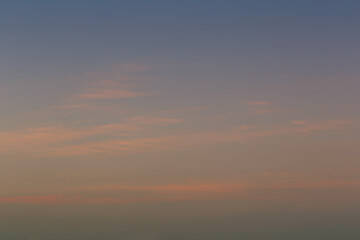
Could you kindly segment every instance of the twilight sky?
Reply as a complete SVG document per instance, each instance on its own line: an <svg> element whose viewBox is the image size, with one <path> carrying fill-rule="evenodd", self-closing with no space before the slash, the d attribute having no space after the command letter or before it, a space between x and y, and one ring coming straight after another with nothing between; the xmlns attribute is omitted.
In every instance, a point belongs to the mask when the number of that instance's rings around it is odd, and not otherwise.
<svg viewBox="0 0 360 240"><path fill-rule="evenodd" d="M2 0L0 8L0 239L134 239L138 240L193 239L358 239L360 216L360 110L360 67L360 3L356 1L205 0L182 1L166 0L101 1L89 0L35 1Z"/></svg>

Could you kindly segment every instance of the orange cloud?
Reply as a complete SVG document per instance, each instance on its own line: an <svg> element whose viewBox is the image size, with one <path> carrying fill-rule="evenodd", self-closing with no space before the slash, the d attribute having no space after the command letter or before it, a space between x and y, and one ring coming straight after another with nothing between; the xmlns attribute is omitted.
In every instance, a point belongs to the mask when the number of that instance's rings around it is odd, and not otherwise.
<svg viewBox="0 0 360 240"><path fill-rule="evenodd" d="M224 144L236 142L244 142L263 138L283 136L304 136L323 131L334 130L340 130L355 126L358 122L351 120L335 120L316 123L312 123L307 125L281 127L265 130L252 129L251 127L237 127L223 131L185 134L158 137L123 140L110 140L99 142L94 142L75 146L71 146L62 150L64 152L70 152L74 153L78 152L87 153L91 153L95 150L100 153L109 154L120 154L139 153L168 150L180 150L199 147L205 145L220 144Z"/></svg>
<svg viewBox="0 0 360 240"><path fill-rule="evenodd" d="M272 102L260 101L246 101L242 103L243 105L252 106L264 106L273 104Z"/></svg>
<svg viewBox="0 0 360 240"><path fill-rule="evenodd" d="M297 125L293 130L294 134L299 134L308 135L318 131L335 130L340 130L345 129L356 126L359 123L355 120L350 120L343 119L339 120L334 120L324 121L316 123L308 122L310 121L293 121L292 124Z"/></svg>
<svg viewBox="0 0 360 240"><path fill-rule="evenodd" d="M113 138L120 139L124 137L134 136L146 128L167 126L173 124L179 123L183 120L172 118L166 118L147 116L140 116L126 119L123 123L119 123L86 127L76 128L67 128L63 126L57 126L34 128L29 128L20 130L4 132L0 132L0 153L9 152L15 152L19 153L23 152L34 153L38 155L57 155L57 153L67 148L81 149L82 152L87 152L91 153L102 152L100 143L98 147L94 146L94 150L86 149L75 142L81 140L87 142L90 146L93 141L91 138L96 137L101 137L106 139ZM123 141L123 146L130 146L135 144L129 142ZM68 156L72 154L64 152L63 155Z"/></svg>
<svg viewBox="0 0 360 240"><path fill-rule="evenodd" d="M92 83L92 87L86 89L84 94L83 93L77 96L80 98L87 99L107 99L128 98L132 98L142 96L148 96L154 94L152 93L138 92L130 89L134 87L135 86L129 84L125 85L115 81L106 80L102 80Z"/></svg>
<svg viewBox="0 0 360 240"><path fill-rule="evenodd" d="M87 190L121 190L144 191L149 191L165 193L175 193L173 192L182 193L203 193L207 192L212 193L229 193L233 192L238 191L244 186L240 184L198 184L196 185L172 185L142 186L120 185L104 185L87 188Z"/></svg>
<svg viewBox="0 0 360 240"><path fill-rule="evenodd" d="M26 204L49 205L57 205L80 204L117 204L126 203L149 202L154 202L183 201L194 200L194 198L190 196L186 197L182 196L176 196L160 197L156 198L152 197L136 198L126 198L104 197L92 197L74 196L76 197L68 196L64 196L61 194L56 195L32 196L28 195L26 196L6 197L0 198L0 203L15 204Z"/></svg>
<svg viewBox="0 0 360 240"><path fill-rule="evenodd" d="M144 186L118 185L106 185L81 188L82 192L86 191L97 192L109 191L113 193L120 191L135 191L147 193L153 193L148 196L136 197L111 197L107 196L87 197L81 195L73 196L66 196L62 194L50 195L29 195L9 197L4 197L0 198L0 203L25 204L55 205L72 204L116 204L125 203L148 202L188 201L191 200L203 200L216 197L220 197L226 194L238 193L241 189L241 185L237 184L201 184L197 185L166 185Z"/></svg>
<svg viewBox="0 0 360 240"><path fill-rule="evenodd" d="M128 119L128 121L134 124L143 125L154 125L165 126L179 123L183 122L183 120L174 118L167 118L148 116L135 116L137 117L132 117Z"/></svg>
<svg viewBox="0 0 360 240"><path fill-rule="evenodd" d="M89 93L80 94L79 97L85 99L109 99L128 98L132 98L142 96L148 96L153 94L151 93L145 93L137 92L126 89L93 89L88 92Z"/></svg>
<svg viewBox="0 0 360 240"><path fill-rule="evenodd" d="M301 195L281 190L310 190L314 189L331 190L345 189L351 187L360 187L360 181L301 181L292 183L282 182L278 183L252 184L241 183L227 184L221 184L217 183L209 184L185 185L155 185L151 186L115 185L106 185L80 188L81 192L97 192L97 197L91 197L80 195L65 195L61 194L45 195L30 195L7 197L0 197L0 203L23 204L55 205L74 204L117 204L147 202L199 201L216 200L242 199L253 200L286 199L291 198L303 200L307 198L311 199L314 195L313 191L306 192L300 191ZM146 195L139 197L128 197L126 193L124 197L105 196L101 194L105 191L116 194L120 191L135 191L142 192ZM318 197L322 197L321 193Z"/></svg>
<svg viewBox="0 0 360 240"><path fill-rule="evenodd" d="M147 116L128 118L124 123L104 125L74 129L61 127L55 127L28 129L22 131L4 132L0 133L0 152L24 152L33 153L37 155L52 156L69 156L103 154L118 155L169 150L180 150L200 147L205 145L224 144L239 142L245 142L263 138L283 136L304 136L314 134L318 132L327 131L343 130L357 125L357 122L353 120L335 120L319 122L305 122L301 124L293 124L289 126L264 129L253 128L250 126L240 126L220 131L182 134L153 137L145 137L140 135L144 127L159 127L182 122L178 119L149 117ZM100 137L104 140L95 140Z"/></svg>
<svg viewBox="0 0 360 240"><path fill-rule="evenodd" d="M87 85L81 94L76 95L78 98L87 99L111 99L130 98L153 95L155 93L143 92L139 92L134 90L134 84L124 84L124 82L141 78L145 78L137 75L133 75L134 73L143 72L153 68L148 66L132 63L129 64L114 65L107 68L102 71L94 72L90 72L85 74L84 78Z"/></svg>

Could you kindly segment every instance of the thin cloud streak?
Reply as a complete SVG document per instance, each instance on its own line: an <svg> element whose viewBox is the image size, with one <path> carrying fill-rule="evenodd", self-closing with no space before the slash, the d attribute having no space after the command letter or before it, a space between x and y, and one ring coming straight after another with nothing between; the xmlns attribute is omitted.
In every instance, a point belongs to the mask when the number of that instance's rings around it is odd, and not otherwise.
<svg viewBox="0 0 360 240"><path fill-rule="evenodd" d="M267 201L273 199L279 200L292 198L296 200L313 199L313 194L311 190L310 195L303 191L301 195L288 194L284 195L278 190L310 190L314 189L321 190L330 190L349 189L360 186L360 181L317 181L313 182L307 181L301 182L287 183L245 184L247 183L224 184L215 184L181 185L158 185L150 186L118 185L106 185L82 188L82 192L97 192L97 196L67 195L60 194L44 195L30 195L3 197L0 198L0 203L5 204L26 204L49 205L62 205L77 204L81 205L88 204L121 204L153 202L169 202L192 201L227 200L241 199L245 200L258 200ZM104 195L104 191L114 194L121 192L125 192L133 191L145 193L145 196L137 197L127 197L129 196L117 197Z"/></svg>
<svg viewBox="0 0 360 240"><path fill-rule="evenodd" d="M86 84L85 88L81 93L76 95L77 98L84 99L99 99L110 99L133 98L145 96L150 96L156 93L150 92L140 92L134 90L135 86L135 83L129 84L128 82L132 81L146 78L151 79L151 77L141 76L135 74L140 73L153 69L152 67L134 63L114 65L97 72L91 72L84 74L84 80Z"/></svg>
<svg viewBox="0 0 360 240"><path fill-rule="evenodd" d="M276 127L266 130L259 130L255 128L242 126L233 128L223 131L186 134L158 137L133 139L127 140L111 140L99 142L95 142L59 149L58 153L82 154L87 155L96 152L104 154L119 155L141 153L148 153L160 151L175 151L198 148L203 146L216 144L243 143L260 139L272 137L286 136L290 137L303 136L314 134L318 132L327 131L343 130L356 126L358 122L351 120L334 120L332 121L326 121L318 123L312 123L305 126L298 126Z"/></svg>
<svg viewBox="0 0 360 240"><path fill-rule="evenodd" d="M159 151L170 151L197 148L206 145L235 143L236 142L242 143L259 139L273 137L286 136L290 137L311 135L318 132L329 131L343 130L355 127L358 121L352 120L335 120L319 122L307 122L303 124L294 124L284 127L275 127L268 129L259 129L253 126L239 126L221 131L183 134L154 137L136 137L142 132L144 127L150 128L157 127L162 127L172 124L176 124L182 121L178 119L161 118L141 116L141 117L130 118L127 123L111 124L75 129L60 127L54 127L31 129L25 129L24 131L6 132L0 133L0 153L12 151L15 152L26 152L49 157L56 156L70 156L102 154L118 155L142 153L147 153ZM93 140L93 137L99 137L106 138L101 141ZM77 143L76 140L81 140L86 143Z"/></svg>
<svg viewBox="0 0 360 240"><path fill-rule="evenodd" d="M61 126L55 126L35 128L29 128L20 130L4 132L0 132L0 153L13 152L15 153L24 152L32 153L38 155L48 155L50 156L60 148L61 150L61 145L76 145L76 141L81 140L86 140L91 142L90 138L94 137L117 138L133 136L146 128L159 127L179 123L183 120L177 119L146 116L127 118L123 123L118 123L87 127L72 128Z"/></svg>
<svg viewBox="0 0 360 240"><path fill-rule="evenodd" d="M194 198L189 196L190 197L173 196L154 198L155 197L139 198L126 198L104 197L92 197L74 196L76 197L68 196L63 196L61 193L56 195L32 196L24 196L8 197L0 198L0 203L15 204L25 204L48 205L65 205L74 204L78 205L97 204L117 204L132 203L155 202L164 202L185 201L194 200Z"/></svg>
<svg viewBox="0 0 360 240"><path fill-rule="evenodd" d="M251 106L265 106L274 104L272 102L262 101L246 101L241 103L244 105Z"/></svg>
<svg viewBox="0 0 360 240"><path fill-rule="evenodd" d="M110 80L102 80L95 82L91 83L91 87L87 87L84 92L76 96L79 98L84 99L113 99L128 98L132 98L144 96L149 96L154 94L155 93L145 92L139 92L132 89L136 86L132 85L120 83L116 81Z"/></svg>
<svg viewBox="0 0 360 240"><path fill-rule="evenodd" d="M100 89L98 90L92 90L87 93L81 94L80 93L79 98L86 99L113 99L128 98L132 98L144 96L149 96L154 94L152 93L145 93L132 91L128 89Z"/></svg>

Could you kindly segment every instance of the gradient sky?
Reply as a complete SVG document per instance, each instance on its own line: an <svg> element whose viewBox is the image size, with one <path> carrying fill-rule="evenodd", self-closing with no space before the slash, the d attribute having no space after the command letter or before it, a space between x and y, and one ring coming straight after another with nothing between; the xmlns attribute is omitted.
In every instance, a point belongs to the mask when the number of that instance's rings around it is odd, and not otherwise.
<svg viewBox="0 0 360 240"><path fill-rule="evenodd" d="M287 1L195 0L191 1L151 0L118 1L68 0L32 1L2 0L0 7L0 238L5 240L42 239L125 239L138 240L197 239L311 239L358 239L360 235L360 130L359 126L360 78L360 3L356 1Z"/></svg>

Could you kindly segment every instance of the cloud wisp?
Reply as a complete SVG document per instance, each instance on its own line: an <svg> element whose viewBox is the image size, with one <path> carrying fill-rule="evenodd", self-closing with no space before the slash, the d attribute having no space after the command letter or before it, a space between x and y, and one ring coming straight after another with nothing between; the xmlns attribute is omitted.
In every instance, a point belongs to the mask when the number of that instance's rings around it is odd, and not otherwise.
<svg viewBox="0 0 360 240"><path fill-rule="evenodd" d="M152 92L141 92L135 90L136 86L133 81L151 78L152 77L146 76L142 76L138 73L142 73L152 69L152 67L133 63L128 64L113 65L107 68L102 71L94 72L90 72L85 74L85 80L86 85L82 92L76 95L77 98L91 100L112 99L133 98L152 95L155 94ZM131 84L128 82L132 82Z"/></svg>
<svg viewBox="0 0 360 240"><path fill-rule="evenodd" d="M146 116L131 117L121 123L110 124L78 128L68 128L61 126L28 129L6 132L0 132L0 153L31 153L40 156L52 157L59 156L77 156L82 155L86 156L100 154L119 155L141 153L148 153L156 151L169 151L189 149L209 145L217 144L244 143L258 139L269 138L283 136L291 137L312 135L312 134L329 131L338 131L353 128L357 125L357 121L353 120L334 120L318 122L296 121L287 126L275 126L270 128L264 129L253 126L237 126L220 131L210 131L194 133L179 134L156 136L146 136L144 129L152 129L182 123L182 119L165 118ZM96 140L100 138L104 140Z"/></svg>
<svg viewBox="0 0 360 240"><path fill-rule="evenodd" d="M245 101L241 103L244 105L249 106L266 106L274 104L272 102L262 101Z"/></svg>
<svg viewBox="0 0 360 240"><path fill-rule="evenodd" d="M147 92L141 92L133 90L135 87L134 85L124 84L119 83L115 81L109 81L111 80L107 81L102 81L96 82L91 84L91 86L86 88L81 94L77 95L78 98L83 99L111 99L132 98L152 95L155 93Z"/></svg>
<svg viewBox="0 0 360 240"><path fill-rule="evenodd" d="M360 185L360 181L303 181L292 183L283 182L260 184L235 183L229 184L213 183L207 184L185 185L145 185L141 186L131 185L106 185L87 187L81 189L81 194L71 194L27 195L0 197L0 203L5 204L26 204L49 205L64 205L75 204L79 205L90 204L120 204L162 202L199 201L224 200L234 200L238 199L247 200L258 200L262 201L275 200L286 200L291 199L296 201L301 200L314 200L314 194L312 190L316 189L319 190L317 197L322 198L322 193L326 193L343 189L347 190L351 193L353 188L358 188ZM140 195L134 197L138 192Z"/></svg>

